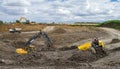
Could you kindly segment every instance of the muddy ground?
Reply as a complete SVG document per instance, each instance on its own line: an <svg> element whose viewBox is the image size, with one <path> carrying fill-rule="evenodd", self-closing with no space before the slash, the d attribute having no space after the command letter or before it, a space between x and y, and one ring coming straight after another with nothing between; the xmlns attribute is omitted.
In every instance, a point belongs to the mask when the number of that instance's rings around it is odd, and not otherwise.
<svg viewBox="0 0 120 69"><path fill-rule="evenodd" d="M19 68L24 69L80 69L78 68L85 69L107 69L109 68L112 69L114 68L119 69L120 63L119 56L120 58L120 51L119 53L120 48L119 43L120 45L120 40L114 37L113 37L112 33L109 34L110 30L109 32L108 30L94 27L62 27L48 26L50 27L46 27L44 30L48 35L53 42L53 46L48 50L46 49L46 45L44 40L42 37L35 40L32 44L33 45L36 47L36 51L32 53L30 53L26 55L20 55L15 52L16 48L23 47L25 46L25 44L30 37L34 35L38 31L31 32L33 33L28 32L24 32L20 34L16 33L14 34L10 33L6 33L0 34L0 68L3 69L15 69ZM106 51L108 55L104 56L99 55L91 53L88 49L88 51L80 51L75 47L87 41L92 41L93 38L97 37L102 40L105 41L105 51ZM119 34L119 31L115 32ZM108 37L109 39L109 40L107 39Z"/></svg>

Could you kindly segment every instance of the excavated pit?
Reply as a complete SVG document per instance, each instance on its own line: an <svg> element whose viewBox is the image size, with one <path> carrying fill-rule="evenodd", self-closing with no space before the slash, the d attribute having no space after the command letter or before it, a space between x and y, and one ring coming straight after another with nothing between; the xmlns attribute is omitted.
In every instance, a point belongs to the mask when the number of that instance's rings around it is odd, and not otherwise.
<svg viewBox="0 0 120 69"><path fill-rule="evenodd" d="M77 46L71 46L71 44L72 44L79 41L86 40L92 38L94 38L96 36L102 37L106 35L107 37L107 35L102 29L100 32L100 29L98 34L97 31L99 30L93 29L87 29L90 31L84 30L83 32L81 28L82 27L76 29L76 30L72 28L59 28L56 30L52 29L48 34L51 39L54 43L53 48L50 49L52 50L42 50L42 46L43 48L45 47L44 42L44 40L39 38L35 40L36 41L31 44L34 45L36 47L36 51L32 53L25 55L20 55L15 52L16 48L23 47L24 47L26 42L33 34L34 33L29 33L13 34L9 34L5 35L5 34L0 35L0 65L5 66L44 66L42 67L51 66L55 66L68 67L72 67L87 66L89 62L90 63L91 63L105 57L107 56L105 56L97 55L90 52L92 51L81 51L77 49L76 50ZM62 32L57 32L60 31Z"/></svg>

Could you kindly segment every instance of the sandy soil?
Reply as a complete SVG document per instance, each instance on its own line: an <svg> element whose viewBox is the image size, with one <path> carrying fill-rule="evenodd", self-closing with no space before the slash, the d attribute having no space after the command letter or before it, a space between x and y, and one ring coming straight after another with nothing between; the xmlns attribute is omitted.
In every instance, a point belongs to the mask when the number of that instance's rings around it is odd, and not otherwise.
<svg viewBox="0 0 120 69"><path fill-rule="evenodd" d="M51 27L47 27L47 30L45 28L44 30L48 32L47 33L53 42L53 44L54 44L52 48L48 50L44 50L44 49L46 46L43 38L39 38L35 40L36 41L31 44L34 45L36 47L36 51L33 53L32 53L25 55L20 55L15 52L15 49L20 47L25 46L26 41L34 34L38 32L39 31L28 32L24 32L20 34L16 33L17 34L4 33L0 34L0 68L3 69L20 69L18 68L25 69L80 69L78 68L85 69L94 69L92 68L99 69L103 69L114 68L119 69L120 63L120 59L118 62L118 60L120 56L119 53L120 55L119 49L120 51L120 43L119 41L120 31L114 30L115 29L105 28L86 27L52 27L52 29L48 30L48 28L51 28ZM75 48L77 46L87 41L91 41L94 37L98 37L105 42L105 49L108 54L107 56L103 56L94 54L89 51L81 51ZM112 40L112 39L117 39L119 40L115 42L111 42ZM116 37L117 34L117 38Z"/></svg>

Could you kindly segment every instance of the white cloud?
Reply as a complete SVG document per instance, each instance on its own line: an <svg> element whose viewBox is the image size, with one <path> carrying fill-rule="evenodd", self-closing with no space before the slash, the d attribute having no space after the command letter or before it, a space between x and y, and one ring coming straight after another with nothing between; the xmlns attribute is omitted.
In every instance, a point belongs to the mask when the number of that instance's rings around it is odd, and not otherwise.
<svg viewBox="0 0 120 69"><path fill-rule="evenodd" d="M61 9L58 9L58 13L68 15L72 13L68 10L63 8L59 8Z"/></svg>
<svg viewBox="0 0 120 69"><path fill-rule="evenodd" d="M28 1L26 0L18 0L20 1L16 0L4 0L3 3L4 6L30 6L32 4Z"/></svg>
<svg viewBox="0 0 120 69"><path fill-rule="evenodd" d="M17 16L18 16L18 17L22 15L23 16L30 17L32 19L39 21L54 21L58 22L71 21L73 22L78 21L102 21L106 19L119 19L120 17L119 10L120 12L120 4L119 0L118 2L112 2L109 0L18 0L20 1L16 0L1 0L0 3L1 3L0 8L1 10L0 11L5 14L8 14L8 16L13 16L11 15Z"/></svg>
<svg viewBox="0 0 120 69"><path fill-rule="evenodd" d="M20 1L16 0L10 0L12 1L8 0L3 0L5 1L1 2L1 6L0 7L2 10L0 10L4 13L11 15L24 15L29 13L28 8L31 4L30 3L29 1L25 0L18 0Z"/></svg>

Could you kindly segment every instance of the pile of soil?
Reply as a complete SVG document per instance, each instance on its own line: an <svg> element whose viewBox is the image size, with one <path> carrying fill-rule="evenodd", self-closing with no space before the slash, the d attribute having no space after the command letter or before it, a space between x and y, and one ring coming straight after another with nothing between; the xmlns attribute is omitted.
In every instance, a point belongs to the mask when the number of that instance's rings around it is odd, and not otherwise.
<svg viewBox="0 0 120 69"><path fill-rule="evenodd" d="M10 40L20 38L22 36L18 33L4 33L6 34L2 34L0 37L0 39L6 40Z"/></svg>
<svg viewBox="0 0 120 69"><path fill-rule="evenodd" d="M81 51L78 53L74 54L69 58L68 59L68 60L73 61L75 61L81 63L89 62L93 62L99 59L100 58L105 57L99 54L95 54L91 53L88 49L88 51Z"/></svg>
<svg viewBox="0 0 120 69"><path fill-rule="evenodd" d="M0 52L11 53L9 52L14 52L15 48L10 45L11 44L7 44L5 43L0 41Z"/></svg>
<svg viewBox="0 0 120 69"><path fill-rule="evenodd" d="M43 31L46 32L50 32L54 30L55 28L55 26L48 26L44 28Z"/></svg>
<svg viewBox="0 0 120 69"><path fill-rule="evenodd" d="M53 33L51 34L55 33L59 34L66 33L66 32L63 28L52 26L48 26L46 27L42 30L48 33Z"/></svg>
<svg viewBox="0 0 120 69"><path fill-rule="evenodd" d="M34 65L37 64L38 66L38 63L42 63L43 61L47 61L47 60L46 56L43 55L39 53L30 53L26 55L15 55L12 57L10 58L15 61L17 62L14 64L20 64L18 65L22 64L21 65L23 64L28 65L26 64L30 65Z"/></svg>
<svg viewBox="0 0 120 69"><path fill-rule="evenodd" d="M26 42L24 41L17 40L12 42L11 41L11 45L16 48L24 48L26 46Z"/></svg>
<svg viewBox="0 0 120 69"><path fill-rule="evenodd" d="M66 46L58 49L62 51L70 50L77 49L77 46L72 46L68 47Z"/></svg>
<svg viewBox="0 0 120 69"><path fill-rule="evenodd" d="M52 31L51 32L51 33L55 33L60 34L66 33L67 32L63 29L61 28L57 28Z"/></svg>
<svg viewBox="0 0 120 69"><path fill-rule="evenodd" d="M120 42L120 40L118 39L112 39L112 42L111 40L110 44L115 43L116 43Z"/></svg>

